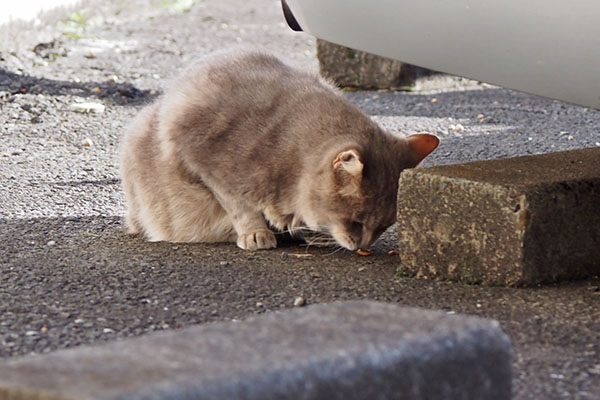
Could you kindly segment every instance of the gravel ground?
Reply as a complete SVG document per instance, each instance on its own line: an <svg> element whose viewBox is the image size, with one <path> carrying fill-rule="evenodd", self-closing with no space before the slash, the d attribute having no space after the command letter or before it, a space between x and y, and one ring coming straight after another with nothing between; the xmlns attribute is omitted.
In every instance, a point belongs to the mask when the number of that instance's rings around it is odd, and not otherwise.
<svg viewBox="0 0 600 400"><path fill-rule="evenodd" d="M302 296L310 304L345 299L369 298L498 319L515 344L515 398L600 398L600 282L598 278L531 289L484 288L396 277L397 258L386 253L395 247L396 235L392 229L379 241L371 258L288 243L270 252L245 253L232 245L188 245L148 242L124 235L120 220L125 208L116 164L120 131L139 109L159 94L164 84L191 59L224 47L240 44L259 45L302 69L317 71L314 38L290 31L284 24L277 1L208 0L199 2L133 0L124 5L114 0L102 2L91 1L85 9L48 18L36 26L0 27L0 170L0 255L0 357L5 358L219 320L230 320L293 306L295 297ZM405 133L426 130L441 136L442 144L424 165L434 165L596 146L600 146L600 112L461 79L441 76L419 82L414 92L347 92L348 98L390 131ZM86 101L101 103L107 108L101 114L73 112L70 105Z"/></svg>

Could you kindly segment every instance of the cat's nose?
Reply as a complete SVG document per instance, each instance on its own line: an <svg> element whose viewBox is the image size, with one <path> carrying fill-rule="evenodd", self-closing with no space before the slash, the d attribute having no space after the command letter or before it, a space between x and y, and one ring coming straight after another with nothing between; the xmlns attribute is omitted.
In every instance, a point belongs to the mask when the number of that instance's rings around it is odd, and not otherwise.
<svg viewBox="0 0 600 400"><path fill-rule="evenodd" d="M369 233L364 233L362 237L361 236L360 244L359 248L364 249L368 249L374 241L373 234Z"/></svg>

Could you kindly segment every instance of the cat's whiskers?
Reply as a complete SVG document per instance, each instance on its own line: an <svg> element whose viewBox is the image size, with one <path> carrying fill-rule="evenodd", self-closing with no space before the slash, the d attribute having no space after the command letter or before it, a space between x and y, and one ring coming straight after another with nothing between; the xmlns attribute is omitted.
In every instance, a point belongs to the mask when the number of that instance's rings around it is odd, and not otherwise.
<svg viewBox="0 0 600 400"><path fill-rule="evenodd" d="M305 246L307 251L311 246L324 247L331 247L333 246L338 247L339 245L335 239L329 234L325 232L319 231L314 230L306 226L296 226L292 227L288 226L288 229L279 232L285 234L289 234L293 237L302 237L306 242ZM341 247L334 252L336 252L344 248ZM304 235L309 234L308 237Z"/></svg>
<svg viewBox="0 0 600 400"><path fill-rule="evenodd" d="M339 245L337 245L335 249L331 252L326 254L325 256L331 256L335 254L340 251L346 249L343 246Z"/></svg>
<svg viewBox="0 0 600 400"><path fill-rule="evenodd" d="M330 246L337 245L337 242L330 235L320 232L319 232L313 237L307 238L305 239L308 245L311 246L311 245L316 246Z"/></svg>
<svg viewBox="0 0 600 400"><path fill-rule="evenodd" d="M291 229L288 225L288 229L287 229L279 231L277 232L283 234L288 234L295 238L299 238L298 237L302 238L303 234L307 232L313 233L316 232L307 227L301 226L295 227L291 227Z"/></svg>
<svg viewBox="0 0 600 400"><path fill-rule="evenodd" d="M320 247L328 247L333 246L334 250L324 255L326 256L330 256L335 254L342 250L346 249L338 243L330 236L326 234L323 234L317 237L316 237L311 240L307 240L306 245L306 252L312 245Z"/></svg>
<svg viewBox="0 0 600 400"><path fill-rule="evenodd" d="M294 235L300 235L300 236L306 233L312 233L316 232L307 227L296 227L289 230L290 234Z"/></svg>

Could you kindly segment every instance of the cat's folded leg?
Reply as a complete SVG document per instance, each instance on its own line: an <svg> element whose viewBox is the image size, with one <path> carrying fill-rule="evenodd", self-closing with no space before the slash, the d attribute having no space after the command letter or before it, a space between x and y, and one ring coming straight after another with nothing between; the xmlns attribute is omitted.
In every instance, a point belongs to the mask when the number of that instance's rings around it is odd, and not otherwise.
<svg viewBox="0 0 600 400"><path fill-rule="evenodd" d="M245 250L251 250L268 249L277 247L277 241L275 235L269 228L262 213L250 207L245 201L224 196L217 196L219 201L228 214L238 236L236 242L239 247Z"/></svg>
<svg viewBox="0 0 600 400"><path fill-rule="evenodd" d="M236 244L241 248L247 250L253 250L274 248L277 246L277 242L275 236L272 231L267 228L266 230L258 231L252 233L244 234L239 235L237 239Z"/></svg>
<svg viewBox="0 0 600 400"><path fill-rule="evenodd" d="M267 226L261 213L257 213L252 211L247 211L241 214L237 213L229 214L232 218L234 227L238 235L236 243L240 248L247 250L253 250L274 248L278 245L274 234Z"/></svg>

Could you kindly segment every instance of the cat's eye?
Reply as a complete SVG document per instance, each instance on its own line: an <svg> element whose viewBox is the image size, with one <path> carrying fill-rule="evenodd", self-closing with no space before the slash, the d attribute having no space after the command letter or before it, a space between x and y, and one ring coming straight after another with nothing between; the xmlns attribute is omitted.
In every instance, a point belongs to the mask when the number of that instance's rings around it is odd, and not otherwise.
<svg viewBox="0 0 600 400"><path fill-rule="evenodd" d="M362 232L363 230L363 225L361 222L355 221L351 221L350 223L350 227L351 231L356 232Z"/></svg>

